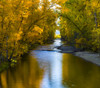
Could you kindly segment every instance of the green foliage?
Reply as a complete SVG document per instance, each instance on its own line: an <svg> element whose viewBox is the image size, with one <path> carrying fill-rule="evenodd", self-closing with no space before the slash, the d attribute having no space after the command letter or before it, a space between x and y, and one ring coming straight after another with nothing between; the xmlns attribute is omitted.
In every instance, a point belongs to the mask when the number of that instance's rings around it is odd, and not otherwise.
<svg viewBox="0 0 100 88"><path fill-rule="evenodd" d="M97 29L95 30L96 29L92 30L92 38L93 36L92 45L93 46L92 49L93 51L97 51L97 49L100 53L100 28Z"/></svg>
<svg viewBox="0 0 100 88"><path fill-rule="evenodd" d="M84 38L78 38L80 39L76 39L76 47L78 48L82 48L82 49L86 48L87 43L88 43L86 39Z"/></svg>
<svg viewBox="0 0 100 88"><path fill-rule="evenodd" d="M4 62L0 64L0 72L8 68L9 67L9 63L8 62Z"/></svg>
<svg viewBox="0 0 100 88"><path fill-rule="evenodd" d="M60 21L61 29L60 27L61 33L62 38L66 38L64 39L67 40L67 41L76 43L79 42L83 44L84 46L84 42L87 41L86 43L88 43L85 45L91 49L93 48L96 52L99 48L100 42L99 42L100 40L99 35L100 37L99 33L100 27L100 4L99 0L66 0L66 1L63 6L62 4L62 10L60 14L59 12L61 19L61 23ZM85 40L85 41L82 40L86 39Z"/></svg>

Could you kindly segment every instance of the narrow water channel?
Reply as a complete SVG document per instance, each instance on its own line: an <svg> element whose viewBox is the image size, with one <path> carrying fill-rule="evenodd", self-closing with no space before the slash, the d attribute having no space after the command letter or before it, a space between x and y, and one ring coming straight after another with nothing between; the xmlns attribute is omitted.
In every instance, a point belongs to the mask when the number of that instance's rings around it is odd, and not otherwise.
<svg viewBox="0 0 100 88"><path fill-rule="evenodd" d="M5 71L0 74L0 88L100 88L100 67L97 66L89 62L85 61L82 59L71 54L64 53L60 53L57 49L55 49L52 51L46 51L46 49L47 47L51 48L57 46L58 46L62 43L61 42L60 40L55 40L55 42L53 44L45 46L41 46L36 50L30 51L32 52L24 57L23 56L23 61L20 61L15 68L11 68ZM44 51L41 49L45 49Z"/></svg>

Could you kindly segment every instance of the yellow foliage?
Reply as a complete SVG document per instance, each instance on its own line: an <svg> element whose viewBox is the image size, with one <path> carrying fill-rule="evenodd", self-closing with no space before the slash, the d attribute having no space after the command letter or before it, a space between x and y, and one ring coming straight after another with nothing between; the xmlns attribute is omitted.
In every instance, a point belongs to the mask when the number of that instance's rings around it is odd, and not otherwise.
<svg viewBox="0 0 100 88"><path fill-rule="evenodd" d="M76 39L76 47L78 48L82 48L86 47L85 43L86 45L88 43L86 39L84 38L79 38L81 39Z"/></svg>
<svg viewBox="0 0 100 88"><path fill-rule="evenodd" d="M57 38L61 38L61 36L59 35L55 35L56 40Z"/></svg>
<svg viewBox="0 0 100 88"><path fill-rule="evenodd" d="M91 2L93 3L91 3L93 7L96 7L98 3L99 2L93 1Z"/></svg>
<svg viewBox="0 0 100 88"><path fill-rule="evenodd" d="M44 8L43 9L39 9L40 0L1 0L0 3L0 46L0 50L6 59L7 55L8 55L9 59L12 54L13 51L13 57L19 56L27 51L32 44L37 43L42 44L44 39L49 39L53 33L55 29L55 25L56 17L57 17L54 12L50 9L46 9L49 8L50 8L50 2L47 3L45 2L46 0L43 1L43 4L40 5Z"/></svg>
<svg viewBox="0 0 100 88"><path fill-rule="evenodd" d="M68 0L55 0L56 3L62 4L66 2Z"/></svg>
<svg viewBox="0 0 100 88"><path fill-rule="evenodd" d="M30 7L32 6L33 2L31 1L27 1L27 6Z"/></svg>
<svg viewBox="0 0 100 88"><path fill-rule="evenodd" d="M34 32L38 32L40 35L43 31L44 30L39 27L39 26L35 25L33 29Z"/></svg>
<svg viewBox="0 0 100 88"><path fill-rule="evenodd" d="M81 44L82 44L86 43L86 39L84 38L79 38L81 39L76 39L76 43Z"/></svg>
<svg viewBox="0 0 100 88"><path fill-rule="evenodd" d="M17 41L21 39L21 37L22 31L18 32L20 33L15 33L15 38Z"/></svg>

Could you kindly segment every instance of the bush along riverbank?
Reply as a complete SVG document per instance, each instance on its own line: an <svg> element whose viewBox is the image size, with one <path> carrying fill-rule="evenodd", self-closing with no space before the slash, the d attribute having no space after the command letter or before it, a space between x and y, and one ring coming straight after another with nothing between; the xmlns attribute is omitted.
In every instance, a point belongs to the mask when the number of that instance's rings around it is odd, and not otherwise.
<svg viewBox="0 0 100 88"><path fill-rule="evenodd" d="M9 68L10 67L15 66L17 62L17 59L11 59L10 61L5 59L4 58L1 54L0 57L0 72L1 72Z"/></svg>
<svg viewBox="0 0 100 88"><path fill-rule="evenodd" d="M20 59L21 61L21 58L25 56L29 53L30 53L30 51L35 49L40 45L42 44L36 43L35 44L29 45L27 48L27 50L20 51L21 53L20 52L19 56L17 52L15 57L14 54L16 53L13 52L11 56L10 54L10 57L5 58L7 57L4 57L1 53L0 56L0 72L1 72L9 68L10 67L16 66L16 64L17 64ZM44 45L53 43L53 39L52 41L44 42L46 43L41 45Z"/></svg>
<svg viewBox="0 0 100 88"><path fill-rule="evenodd" d="M0 72L1 72L9 68L10 65L9 62L0 62Z"/></svg>
<svg viewBox="0 0 100 88"><path fill-rule="evenodd" d="M30 52L30 50L34 49L40 45L38 44L34 44L32 47L32 45L27 49L29 50L25 51L24 50L20 52L22 53L18 55L18 52L15 57L14 54L16 53L13 52L12 57L10 54L10 57L6 57L8 58L4 57L1 53L0 56L0 72L1 72L9 68L9 67L13 67L17 65L15 64L17 64L20 59L21 61L22 56L23 57Z"/></svg>
<svg viewBox="0 0 100 88"><path fill-rule="evenodd" d="M2 54L1 56L0 54L0 72L1 72L6 69L9 68L9 62L7 61L8 62L4 61Z"/></svg>

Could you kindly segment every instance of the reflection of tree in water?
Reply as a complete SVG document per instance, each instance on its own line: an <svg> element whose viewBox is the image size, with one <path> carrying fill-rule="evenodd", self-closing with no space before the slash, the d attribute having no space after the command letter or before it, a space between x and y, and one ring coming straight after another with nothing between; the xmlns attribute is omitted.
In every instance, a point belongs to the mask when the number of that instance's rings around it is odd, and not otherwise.
<svg viewBox="0 0 100 88"><path fill-rule="evenodd" d="M43 76L43 69L40 68L36 59L31 57L26 57L28 58L24 60L28 60L26 61L20 62L16 68L12 68L6 72L6 71L1 74L1 80L2 88L40 88L40 86Z"/></svg>
<svg viewBox="0 0 100 88"><path fill-rule="evenodd" d="M63 82L62 82L64 86L69 86L71 88L99 88L100 76L100 68L97 66L83 60L79 58L69 54L63 54L63 61L62 70Z"/></svg>

